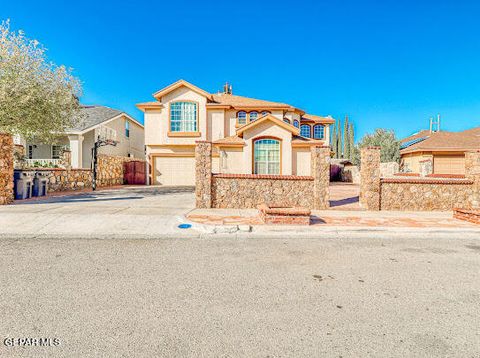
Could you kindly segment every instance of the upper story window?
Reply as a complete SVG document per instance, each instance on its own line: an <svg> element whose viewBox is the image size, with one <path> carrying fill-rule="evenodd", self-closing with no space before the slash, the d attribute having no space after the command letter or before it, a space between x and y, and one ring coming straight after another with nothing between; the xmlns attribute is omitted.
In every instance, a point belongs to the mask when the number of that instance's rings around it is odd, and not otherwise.
<svg viewBox="0 0 480 358"><path fill-rule="evenodd" d="M262 111L261 114L263 116L264 116L270 113L271 112L266 111Z"/></svg>
<svg viewBox="0 0 480 358"><path fill-rule="evenodd" d="M253 111L249 113L250 122L252 122L256 120L257 120L258 116L258 112L254 111Z"/></svg>
<svg viewBox="0 0 480 358"><path fill-rule="evenodd" d="M298 128L299 128L299 124L298 120L294 120L293 123L294 126Z"/></svg>
<svg viewBox="0 0 480 358"><path fill-rule="evenodd" d="M239 111L237 114L237 124L240 125L246 124L247 118L247 113L244 111Z"/></svg>
<svg viewBox="0 0 480 358"><path fill-rule="evenodd" d="M125 137L129 138L130 136L130 124L128 120L126 120L125 123Z"/></svg>
<svg viewBox="0 0 480 358"><path fill-rule="evenodd" d="M300 128L300 135L304 137L309 138L311 137L311 127L308 125L306 124L302 124Z"/></svg>
<svg viewBox="0 0 480 358"><path fill-rule="evenodd" d="M320 124L318 124L313 127L314 137L314 139L324 139L324 125Z"/></svg>
<svg viewBox="0 0 480 358"><path fill-rule="evenodd" d="M288 118L284 118L283 121L286 123L290 124L291 123L289 119Z"/></svg>
<svg viewBox="0 0 480 358"><path fill-rule="evenodd" d="M184 101L180 101L178 102L172 102L170 105L170 132L198 132L198 112L197 103Z"/></svg>

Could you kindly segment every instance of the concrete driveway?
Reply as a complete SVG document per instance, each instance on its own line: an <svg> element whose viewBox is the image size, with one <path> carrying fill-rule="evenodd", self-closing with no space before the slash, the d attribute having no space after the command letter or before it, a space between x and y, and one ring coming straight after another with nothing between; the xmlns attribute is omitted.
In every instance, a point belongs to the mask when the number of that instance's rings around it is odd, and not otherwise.
<svg viewBox="0 0 480 358"><path fill-rule="evenodd" d="M79 234L83 237L95 237L122 236L122 233L127 233L131 236L139 235L148 236L175 234L179 232L185 235L185 230L177 229L184 215L195 207L194 189L190 187L170 187L140 186L138 187L126 187L109 190L102 190L95 192L85 192L73 195L53 197L32 201L18 201L13 205L0 207L0 235L6 236L13 235L39 236L44 235L57 236Z"/></svg>

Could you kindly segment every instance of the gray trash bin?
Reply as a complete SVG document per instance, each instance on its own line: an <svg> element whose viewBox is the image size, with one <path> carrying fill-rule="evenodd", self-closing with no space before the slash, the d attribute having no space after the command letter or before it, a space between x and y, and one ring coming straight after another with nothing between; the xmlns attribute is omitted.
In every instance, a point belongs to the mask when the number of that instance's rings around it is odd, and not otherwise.
<svg viewBox="0 0 480 358"><path fill-rule="evenodd" d="M47 194L47 182L48 180L45 174L46 173L38 172L38 170L35 174L33 181L33 196L46 196Z"/></svg>
<svg viewBox="0 0 480 358"><path fill-rule="evenodd" d="M32 197L33 181L33 172L18 170L14 170L14 189L15 199L18 200L27 199Z"/></svg>

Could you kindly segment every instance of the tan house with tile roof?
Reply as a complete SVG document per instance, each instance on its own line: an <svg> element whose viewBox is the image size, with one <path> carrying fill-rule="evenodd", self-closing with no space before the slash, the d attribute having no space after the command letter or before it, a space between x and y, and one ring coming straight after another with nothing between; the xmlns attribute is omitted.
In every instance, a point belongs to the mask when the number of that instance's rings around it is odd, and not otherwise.
<svg viewBox="0 0 480 358"><path fill-rule="evenodd" d="M431 161L433 166L433 174L461 175L465 174L465 152L472 150L480 150L480 127L460 132L445 132L447 131L432 132L424 130L406 138L401 141L401 164L404 172L420 173L420 163L424 161Z"/></svg>
<svg viewBox="0 0 480 358"><path fill-rule="evenodd" d="M329 126L335 122L334 118L309 115L300 109L288 104L255 99L232 94L228 85L222 94L211 94L184 80L180 80L156 92L152 96L157 100L136 104L145 114L145 141L147 158L150 164L150 183L162 185L194 185L195 177L195 141L200 140L210 141L214 144L213 163L213 173L248 174L297 175L310 175L310 146L315 145L329 145Z"/></svg>

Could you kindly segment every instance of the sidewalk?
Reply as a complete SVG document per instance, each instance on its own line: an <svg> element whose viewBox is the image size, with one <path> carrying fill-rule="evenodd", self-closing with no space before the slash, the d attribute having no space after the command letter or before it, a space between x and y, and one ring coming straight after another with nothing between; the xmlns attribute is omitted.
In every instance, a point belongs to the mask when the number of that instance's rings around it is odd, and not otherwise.
<svg viewBox="0 0 480 358"><path fill-rule="evenodd" d="M480 238L480 226L465 221L454 219L452 212L402 212L384 211L376 212L368 211L334 210L312 211L312 224L308 226L280 225L264 225L258 217L258 211L254 209L194 209L186 216L197 228L211 234L237 233L237 237L290 237L307 238L330 237L340 238L353 237L366 237L391 238L395 237L410 238L423 237L427 238L462 237ZM251 232L241 232L250 225ZM235 227L239 228L243 230L235 230Z"/></svg>
<svg viewBox="0 0 480 358"><path fill-rule="evenodd" d="M372 212L374 211L356 211L324 210L322 211L312 211L312 221L309 227L313 229L321 228L329 226L348 227L363 227L368 228L377 227L433 228L476 228L480 229L480 226L465 221L454 219L452 212L408 212L386 211ZM206 225L262 225L256 209L194 209L186 216L189 220ZM287 231L289 226L283 226Z"/></svg>

